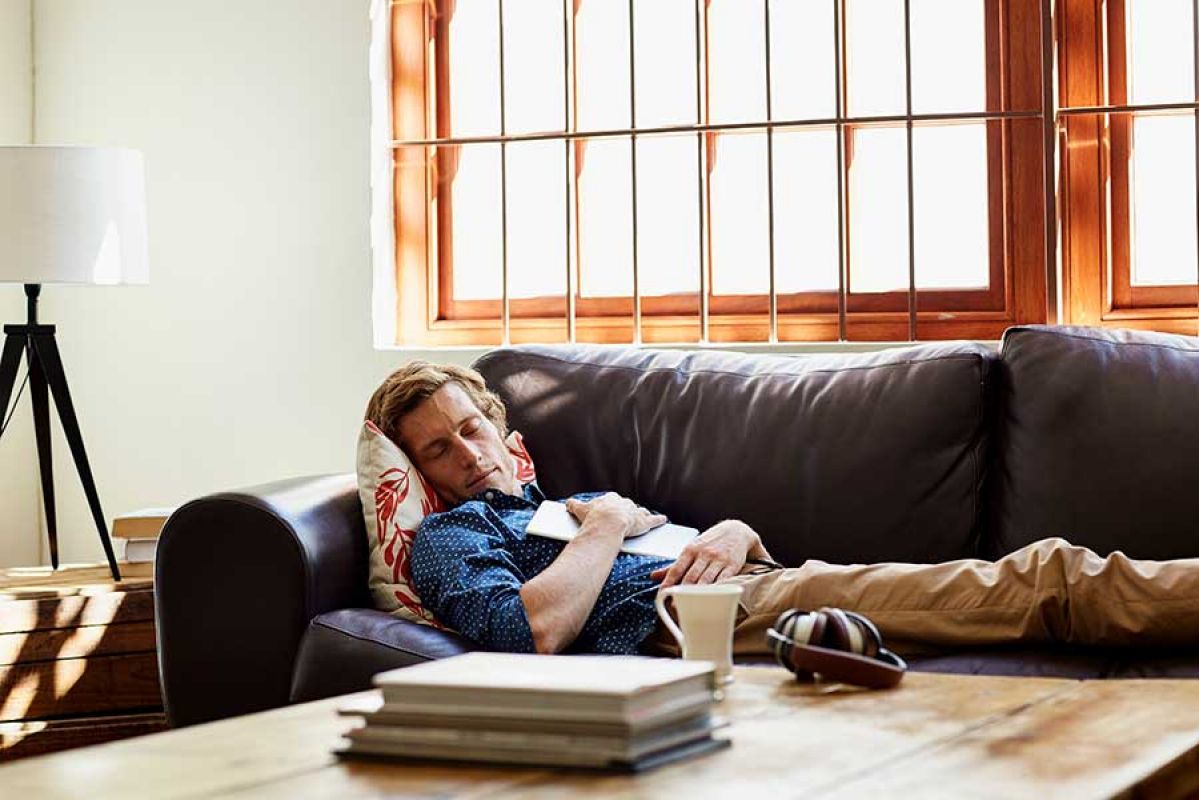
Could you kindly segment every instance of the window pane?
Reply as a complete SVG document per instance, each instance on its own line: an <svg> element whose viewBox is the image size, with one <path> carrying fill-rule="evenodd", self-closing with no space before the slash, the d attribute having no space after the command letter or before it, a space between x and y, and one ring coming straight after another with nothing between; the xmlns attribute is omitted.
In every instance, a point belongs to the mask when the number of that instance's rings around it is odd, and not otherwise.
<svg viewBox="0 0 1199 800"><path fill-rule="evenodd" d="M985 123L916 127L913 131L913 151L916 263L917 286L921 288L952 289L985 288L989 286L989 230L987 132ZM895 255L906 267L907 253Z"/></svg>
<svg viewBox="0 0 1199 800"><path fill-rule="evenodd" d="M827 0L771 0L771 57L772 109L774 120L815 118L832 118L835 114L835 64L833 4Z"/></svg>
<svg viewBox="0 0 1199 800"><path fill-rule="evenodd" d="M491 143L445 148L444 179L452 181L451 200L451 251L448 255L453 266L454 297L458 300L494 299L501 295L502 246L500 174L500 147Z"/></svg>
<svg viewBox="0 0 1199 800"><path fill-rule="evenodd" d="M564 296L566 291L566 230L565 145L559 141L515 142L507 146L508 171L507 176L508 266L510 297Z"/></svg>
<svg viewBox="0 0 1199 800"><path fill-rule="evenodd" d="M915 113L986 110L986 57L985 0L911 0L912 42L913 109Z"/></svg>
<svg viewBox="0 0 1199 800"><path fill-rule="evenodd" d="M906 107L903 0L844 0L846 20L847 74L848 113L856 116L902 114Z"/></svg>
<svg viewBox="0 0 1199 800"><path fill-rule="evenodd" d="M766 138L764 134L721 134L716 137L715 157L709 180L711 213L712 289L714 294L760 294L769 291L769 243L766 162Z"/></svg>
<svg viewBox="0 0 1199 800"><path fill-rule="evenodd" d="M644 296L685 292L699 292L699 204L697 147L696 136L642 136L637 140L638 260L640 268L640 289Z"/></svg>
<svg viewBox="0 0 1199 800"><path fill-rule="evenodd" d="M584 0L577 4L575 43L577 82L577 124L580 131L630 127L629 33L627 4L610 0Z"/></svg>
<svg viewBox="0 0 1199 800"><path fill-rule="evenodd" d="M1132 184L1132 285L1160 285L1195 284L1197 271L1194 118L1190 115L1137 117L1133 121Z"/></svg>
<svg viewBox="0 0 1199 800"><path fill-rule="evenodd" d="M708 17L709 66L707 76L709 84L710 118L712 122L732 122L758 121L766 119L766 92L764 44L764 7L761 0L709 0Z"/></svg>
<svg viewBox="0 0 1199 800"><path fill-rule="evenodd" d="M781 294L820 290L836 290L838 286L838 268L836 134L834 130L807 130L799 132L777 132L774 136L775 253L776 263L776 290Z"/></svg>
<svg viewBox="0 0 1199 800"><path fill-rule="evenodd" d="M1193 45L1192 0L1126 0L1127 21L1129 101L1135 103L1176 102L1195 100L1193 69Z"/></svg>
<svg viewBox="0 0 1199 800"><path fill-rule="evenodd" d="M454 10L449 22L449 88L450 136L466 136L497 134L500 128L498 67L499 63L498 32L498 5L493 2L476 2L445 3Z"/></svg>
<svg viewBox="0 0 1199 800"><path fill-rule="evenodd" d="M563 47L563 4L561 0L510 0L504 4L505 68L505 112L507 133L519 133L537 131L565 130L565 69ZM475 4L482 4L484 0L474 0Z"/></svg>
<svg viewBox="0 0 1199 800"><path fill-rule="evenodd" d="M578 151L578 202L580 265L580 293L587 297L628 296L632 293L631 153L629 139L594 139L581 143Z"/></svg>
<svg viewBox="0 0 1199 800"><path fill-rule="evenodd" d="M635 5L636 119L639 128L697 122L695 22L696 6L694 0L637 0Z"/></svg>
<svg viewBox="0 0 1199 800"><path fill-rule="evenodd" d="M861 293L907 290L908 285L908 218L906 152L906 132L903 127L857 129L854 133L853 156L849 180L850 291Z"/></svg>

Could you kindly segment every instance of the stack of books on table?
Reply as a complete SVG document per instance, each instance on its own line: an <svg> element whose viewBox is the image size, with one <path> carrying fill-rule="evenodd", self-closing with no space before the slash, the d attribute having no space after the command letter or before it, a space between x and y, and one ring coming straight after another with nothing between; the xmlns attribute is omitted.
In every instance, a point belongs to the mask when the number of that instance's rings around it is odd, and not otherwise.
<svg viewBox="0 0 1199 800"><path fill-rule="evenodd" d="M348 744L339 755L635 770L641 770L729 746L729 740L711 735L725 723L711 714L715 696L714 668L710 662L627 656L552 656L475 652L382 673L374 679L382 694L382 704L342 709L343 714L362 717L366 724L347 733Z"/></svg>
<svg viewBox="0 0 1199 800"><path fill-rule="evenodd" d="M154 562L159 535L168 518L175 511L175 507L154 507L129 512L114 517L112 524L112 535L118 559L128 563Z"/></svg>

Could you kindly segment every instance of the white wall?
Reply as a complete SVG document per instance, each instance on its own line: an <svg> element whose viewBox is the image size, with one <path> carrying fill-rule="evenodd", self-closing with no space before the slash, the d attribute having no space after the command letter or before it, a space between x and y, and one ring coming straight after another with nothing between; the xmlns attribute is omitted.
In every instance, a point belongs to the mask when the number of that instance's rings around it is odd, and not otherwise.
<svg viewBox="0 0 1199 800"><path fill-rule="evenodd" d="M39 504L36 454L32 432L32 419L27 392L0 441L0 566L37 563L40 559ZM0 0L0 144L28 144L32 138L33 96L31 45L31 0ZM0 322L13 323L23 321L25 314L24 296L19 286L0 285Z"/></svg>
<svg viewBox="0 0 1199 800"><path fill-rule="evenodd" d="M130 0L35 0L37 138L40 143L116 144L141 148L146 158L152 283L147 287L53 289L43 293L43 319L58 324L61 349L106 516L142 506L179 503L203 493L296 475L351 470L356 432L367 397L379 380L407 356L373 350L370 323L368 127L368 0L208 0L196 3ZM102 552L62 437L55 444L63 560L99 560ZM39 535L22 521L37 483L5 488L0 511L0 539L27 536L26 551L0 551L0 557L16 564ZM31 437L25 448L0 447L0 480L35 464ZM465 364L472 354L439 354ZM8 53L6 18L0 52Z"/></svg>

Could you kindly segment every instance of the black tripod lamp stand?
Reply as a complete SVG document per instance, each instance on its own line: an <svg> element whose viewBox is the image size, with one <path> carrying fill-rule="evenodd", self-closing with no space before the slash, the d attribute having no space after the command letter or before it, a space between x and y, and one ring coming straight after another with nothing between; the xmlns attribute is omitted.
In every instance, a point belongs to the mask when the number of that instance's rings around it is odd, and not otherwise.
<svg viewBox="0 0 1199 800"><path fill-rule="evenodd" d="M120 575L55 338L55 326L38 322L38 303L42 284L113 284L146 283L148 279L143 165L139 152L116 148L25 146L0 146L0 283L23 283L27 305L26 323L5 325L0 361L0 438L12 416L8 406L16 387L17 399L27 384L30 394L51 563L57 570L59 559L50 431L50 398L52 397L114 580ZM26 364L25 377L17 389L22 361Z"/></svg>

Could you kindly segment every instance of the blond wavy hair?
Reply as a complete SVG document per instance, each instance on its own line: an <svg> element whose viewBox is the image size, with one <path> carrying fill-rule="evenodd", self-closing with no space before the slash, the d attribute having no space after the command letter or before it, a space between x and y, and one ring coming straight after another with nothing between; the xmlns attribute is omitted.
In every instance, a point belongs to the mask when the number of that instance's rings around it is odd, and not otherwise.
<svg viewBox="0 0 1199 800"><path fill-rule="evenodd" d="M487 389L483 376L472 368L449 364L435 364L421 360L415 360L399 368L386 378L371 396L365 414L365 419L373 423L393 442L400 446L399 427L401 419L434 393L449 383L456 383L463 389L474 404L496 427L502 440L507 436L506 408L499 396Z"/></svg>

